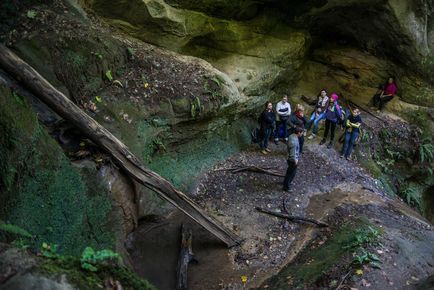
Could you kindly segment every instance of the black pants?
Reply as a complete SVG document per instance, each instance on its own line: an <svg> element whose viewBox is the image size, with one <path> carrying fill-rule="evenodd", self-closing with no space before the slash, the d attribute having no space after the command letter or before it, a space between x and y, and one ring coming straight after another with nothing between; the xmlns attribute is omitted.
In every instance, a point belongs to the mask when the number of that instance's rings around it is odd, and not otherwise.
<svg viewBox="0 0 434 290"><path fill-rule="evenodd" d="M303 152L304 136L303 134L302 136L298 137L299 145L299 152L301 153Z"/></svg>
<svg viewBox="0 0 434 290"><path fill-rule="evenodd" d="M288 166L284 180L283 186L285 189L289 189L292 182L296 174L297 164L294 162L289 160L287 161L288 165Z"/></svg>
<svg viewBox="0 0 434 290"><path fill-rule="evenodd" d="M376 108L377 106L379 110L382 110L383 108L386 103L393 99L393 96L390 96L380 97L381 94L375 94L373 98L373 103Z"/></svg>
<svg viewBox="0 0 434 290"><path fill-rule="evenodd" d="M325 140L327 139L329 130L331 135L330 137L330 141L331 143L334 139L336 126L337 123L335 123L327 119L326 118L325 127L324 135L323 139Z"/></svg>

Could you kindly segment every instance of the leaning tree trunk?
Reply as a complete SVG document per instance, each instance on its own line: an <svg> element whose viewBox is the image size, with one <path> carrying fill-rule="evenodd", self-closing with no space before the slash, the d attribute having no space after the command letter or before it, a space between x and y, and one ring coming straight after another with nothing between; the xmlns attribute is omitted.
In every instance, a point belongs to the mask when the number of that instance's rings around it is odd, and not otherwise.
<svg viewBox="0 0 434 290"><path fill-rule="evenodd" d="M108 152L121 168L134 179L143 185L153 190L162 198L170 202L186 214L229 246L233 246L239 243L239 238L232 232L224 227L221 223L207 215L197 204L180 191L175 188L171 183L154 172L145 167L143 163L119 140L112 134L93 119L71 101L63 94L55 88L35 70L16 55L4 45L0 44L0 67L2 68L54 111L73 125L96 144Z"/></svg>

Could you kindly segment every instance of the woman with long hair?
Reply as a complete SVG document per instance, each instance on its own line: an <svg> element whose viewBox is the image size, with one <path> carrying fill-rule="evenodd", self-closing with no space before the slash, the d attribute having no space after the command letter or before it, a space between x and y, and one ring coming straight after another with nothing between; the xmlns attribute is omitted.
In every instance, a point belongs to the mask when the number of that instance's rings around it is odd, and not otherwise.
<svg viewBox="0 0 434 290"><path fill-rule="evenodd" d="M268 147L268 142L274 127L275 127L275 123L276 119L275 114L273 110L273 106L272 102L268 101L269 102L266 102L264 111L261 114L258 120L260 125L260 130L261 140L259 141L259 145L263 154L266 154L271 151Z"/></svg>
<svg viewBox="0 0 434 290"><path fill-rule="evenodd" d="M319 93L317 97L317 102L315 106L314 110L306 126L306 130L309 130L313 124L312 134L307 138L310 139L314 139L318 133L318 129L319 123L325 116L325 109L327 105L329 98L325 89L322 89Z"/></svg>
<svg viewBox="0 0 434 290"><path fill-rule="evenodd" d="M305 117L304 116L304 108L301 104L297 104L294 112L290 117L288 121L291 129L290 134L294 133L296 128L300 128L304 131L305 126L306 122L307 122ZM303 153L304 135L305 134L300 134L302 135L298 137L299 143L299 151L301 155Z"/></svg>

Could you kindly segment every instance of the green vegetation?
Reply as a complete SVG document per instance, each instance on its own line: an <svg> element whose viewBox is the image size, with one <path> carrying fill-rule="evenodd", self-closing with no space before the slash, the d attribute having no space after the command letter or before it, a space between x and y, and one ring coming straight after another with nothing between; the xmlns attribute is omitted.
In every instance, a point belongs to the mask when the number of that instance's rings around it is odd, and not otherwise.
<svg viewBox="0 0 434 290"><path fill-rule="evenodd" d="M0 220L0 235L3 234L7 234L21 237L26 238L32 238L32 235L27 231L22 228L12 224L7 224Z"/></svg>
<svg viewBox="0 0 434 290"><path fill-rule="evenodd" d="M422 197L421 186L414 183L403 182L404 186L403 185L401 189L400 187L399 195L403 198L406 203L417 208L418 210L422 211Z"/></svg>
<svg viewBox="0 0 434 290"><path fill-rule="evenodd" d="M191 117L194 118L199 115L202 110L201 106L201 102L199 98L200 97L194 97L193 100L192 99L190 103L191 107Z"/></svg>
<svg viewBox="0 0 434 290"><path fill-rule="evenodd" d="M111 70L107 70L105 74L106 78L111 82L113 81L113 78Z"/></svg>
<svg viewBox="0 0 434 290"><path fill-rule="evenodd" d="M0 133L2 137L0 141L0 185L2 189L0 195L2 202L0 208L0 217L5 223L14 225L32 233L34 237L34 243L39 245L43 242L60 245L58 252L72 254L80 254L87 244L97 249L113 247L116 225L108 220L112 207L107 189L99 178L95 169L85 169L79 170L71 165L69 161L55 141L51 138L39 124L35 115L29 105L23 100L18 101L9 90L0 88ZM16 241L20 244L26 245L26 241Z"/></svg>
<svg viewBox="0 0 434 290"><path fill-rule="evenodd" d="M57 259L47 259L38 267L40 272L52 275L66 275L69 282L75 285L80 289L89 290L99 289L103 288L106 280L110 278L120 282L123 288L127 290L152 290L156 288L147 281L139 277L133 272L127 268L114 265L98 264L98 269L95 271L89 271L82 268L82 264L79 258L70 256L64 256Z"/></svg>
<svg viewBox="0 0 434 290"><path fill-rule="evenodd" d="M368 251L370 247L379 245L380 231L369 224L367 227L363 227L356 230L353 237L351 242L347 245L342 248L347 249L353 251L354 258L352 262L354 266L360 266L366 264L368 264L376 268L380 268L379 264L380 260L377 255Z"/></svg>
<svg viewBox="0 0 434 290"><path fill-rule="evenodd" d="M340 226L326 242L319 246L315 241L300 254L301 259L283 269L280 273L267 282L270 289L304 289L319 286L319 280L325 275L334 267L351 267L367 263L377 268L379 259L375 254L369 252L370 248L379 244L380 232L367 219L355 219ZM345 264L347 259L352 259L349 263Z"/></svg>
<svg viewBox="0 0 434 290"><path fill-rule="evenodd" d="M36 11L32 10L28 10L26 14L27 17L31 19L34 19L36 17L37 13Z"/></svg>
<svg viewBox="0 0 434 290"><path fill-rule="evenodd" d="M105 250L96 251L92 248L90 247L86 247L83 252L80 259L81 265L82 268L88 270L92 272L94 272L98 271L97 266L99 264L104 261L111 260L119 260L120 258L119 254L116 253L110 250L104 249Z"/></svg>

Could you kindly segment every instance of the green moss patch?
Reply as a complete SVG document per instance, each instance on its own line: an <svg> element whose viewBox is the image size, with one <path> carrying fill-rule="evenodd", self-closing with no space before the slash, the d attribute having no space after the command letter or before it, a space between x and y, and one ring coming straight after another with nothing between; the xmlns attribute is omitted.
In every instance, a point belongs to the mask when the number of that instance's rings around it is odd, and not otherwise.
<svg viewBox="0 0 434 290"><path fill-rule="evenodd" d="M66 275L68 281L82 290L91 289L103 289L107 279L111 278L115 281L119 281L124 289L139 290L156 289L150 283L142 279L130 270L124 267L109 265L104 265L98 266L98 271L92 272L82 269L79 258L71 257L65 257L61 259L48 259L38 267L38 272L54 275Z"/></svg>
<svg viewBox="0 0 434 290"><path fill-rule="evenodd" d="M107 219L112 207L108 191L97 177L96 171L80 171L72 166L57 143L52 139L38 123L37 118L32 109L23 98L4 88L0 88L0 133L2 137L0 143L0 182L1 186L0 195L2 202L0 206L0 220L19 226L36 236L36 245L45 242L59 245L59 253L79 254L85 246L91 246L97 249L102 248L112 248L114 244L114 226L108 224Z"/></svg>
<svg viewBox="0 0 434 290"><path fill-rule="evenodd" d="M351 262L350 255L361 233L368 231L369 227L373 227L368 220L361 219L355 219L340 226L326 242L319 246L317 241L312 242L298 257L295 263L288 265L275 276L266 282L270 289L304 289L308 286L315 286L320 279L334 268L340 264L342 260L346 260L347 267Z"/></svg>

